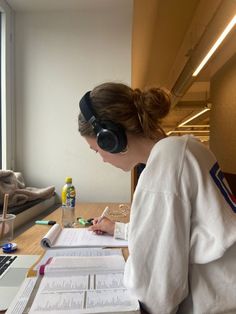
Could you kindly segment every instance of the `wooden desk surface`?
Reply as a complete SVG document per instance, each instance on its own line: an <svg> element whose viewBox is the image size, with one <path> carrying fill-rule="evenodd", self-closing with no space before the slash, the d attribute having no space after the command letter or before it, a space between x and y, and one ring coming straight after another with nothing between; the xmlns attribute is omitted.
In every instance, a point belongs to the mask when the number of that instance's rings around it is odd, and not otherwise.
<svg viewBox="0 0 236 314"><path fill-rule="evenodd" d="M44 249L40 246L40 242L42 238L47 232L51 226L45 225L34 225L28 229L15 238L13 241L17 243L18 249L15 254L43 255ZM117 215L119 208L119 203L78 203L76 206L76 217L82 217L87 219L98 216L102 213L105 207L108 206L114 214L108 217L115 221L125 222L129 222L129 213L126 217L121 217L121 215ZM59 207L50 214L41 219L48 220L54 220L60 223L61 221L61 208ZM128 256L128 248L122 248L123 254L126 260ZM149 314L142 309L141 312L143 314ZM5 313L3 312L0 311L0 313Z"/></svg>
<svg viewBox="0 0 236 314"><path fill-rule="evenodd" d="M43 236L47 233L51 226L45 225L34 225L15 238L13 241L17 243L18 249L15 254L21 254L40 255L44 253L44 249L40 246L40 242ZM107 205L114 213L114 217L112 214L109 218L116 221L129 222L129 214L125 217L118 215L116 215L119 208L119 203L78 203L76 206L76 217L90 218L95 217L100 215ZM60 223L61 221L61 209L59 206L55 211L48 215L43 218L45 220L54 220ZM126 260L128 256L128 249L123 247L122 252ZM79 228L83 226L78 225Z"/></svg>

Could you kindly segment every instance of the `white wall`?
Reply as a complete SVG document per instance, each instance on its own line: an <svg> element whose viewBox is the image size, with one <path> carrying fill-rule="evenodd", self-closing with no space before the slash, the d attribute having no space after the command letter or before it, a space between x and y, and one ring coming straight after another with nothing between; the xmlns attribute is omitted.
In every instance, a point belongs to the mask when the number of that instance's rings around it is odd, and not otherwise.
<svg viewBox="0 0 236 314"><path fill-rule="evenodd" d="M94 9L90 8L73 11L40 11L35 12L19 11L15 13L15 60L16 136L16 171L21 171L25 178L27 185L39 187L54 185L59 195L66 176L72 176L81 201L111 201L124 202L130 200L130 174L103 163L98 155L91 151L77 130L78 102L82 95L96 85L108 80L119 81L130 84L131 78L131 46L132 0L119 0L119 2L113 0L116 5L113 9L111 5Z"/></svg>

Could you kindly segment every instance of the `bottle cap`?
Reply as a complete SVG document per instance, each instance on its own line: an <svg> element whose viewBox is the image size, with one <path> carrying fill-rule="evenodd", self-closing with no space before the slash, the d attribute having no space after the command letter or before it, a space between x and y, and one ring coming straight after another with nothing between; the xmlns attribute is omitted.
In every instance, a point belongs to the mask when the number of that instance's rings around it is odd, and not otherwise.
<svg viewBox="0 0 236 314"><path fill-rule="evenodd" d="M70 177L66 177L65 182L68 183L72 183L72 178Z"/></svg>

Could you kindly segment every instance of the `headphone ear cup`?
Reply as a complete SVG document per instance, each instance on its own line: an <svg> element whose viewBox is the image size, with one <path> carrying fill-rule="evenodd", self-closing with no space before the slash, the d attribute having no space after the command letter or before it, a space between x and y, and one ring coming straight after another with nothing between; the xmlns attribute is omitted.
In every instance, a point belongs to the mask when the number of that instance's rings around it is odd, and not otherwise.
<svg viewBox="0 0 236 314"><path fill-rule="evenodd" d="M98 124L100 124L100 128L98 132L97 133L97 143L100 148L111 153L119 153L125 150L127 146L127 137L125 132L122 126L118 124L115 124L109 121L103 121Z"/></svg>

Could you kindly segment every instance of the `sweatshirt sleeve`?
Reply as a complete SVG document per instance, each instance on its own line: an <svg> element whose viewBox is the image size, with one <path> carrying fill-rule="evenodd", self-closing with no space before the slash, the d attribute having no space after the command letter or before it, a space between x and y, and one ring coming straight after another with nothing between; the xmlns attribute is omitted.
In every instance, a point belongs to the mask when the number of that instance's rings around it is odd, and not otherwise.
<svg viewBox="0 0 236 314"><path fill-rule="evenodd" d="M140 301L148 312L158 314L165 314L176 313L178 306L188 294L189 239L190 229L190 204L180 199L176 195L169 193L155 193L148 191L142 191L136 197L132 207L133 215L130 225L129 236L129 250L130 254L125 269L124 283ZM145 204L145 211L141 208L141 204Z"/></svg>
<svg viewBox="0 0 236 314"><path fill-rule="evenodd" d="M128 235L129 223L125 223L117 222L115 224L114 236L117 240L118 239L128 240Z"/></svg>

